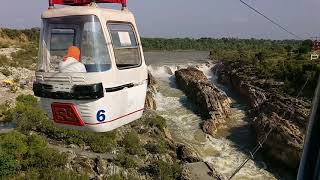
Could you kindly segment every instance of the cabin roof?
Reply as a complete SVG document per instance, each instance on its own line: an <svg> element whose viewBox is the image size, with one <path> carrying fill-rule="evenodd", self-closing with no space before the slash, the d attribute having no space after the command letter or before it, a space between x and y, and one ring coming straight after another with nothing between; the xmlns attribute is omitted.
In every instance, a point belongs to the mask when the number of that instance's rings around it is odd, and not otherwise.
<svg viewBox="0 0 320 180"><path fill-rule="evenodd" d="M42 13L42 18L46 19L47 18L62 17L66 16L81 15L92 15L108 17L121 17L126 19L130 19L133 18L133 14L127 9L121 10L110 9L98 7L90 6L65 6L67 7L49 9Z"/></svg>

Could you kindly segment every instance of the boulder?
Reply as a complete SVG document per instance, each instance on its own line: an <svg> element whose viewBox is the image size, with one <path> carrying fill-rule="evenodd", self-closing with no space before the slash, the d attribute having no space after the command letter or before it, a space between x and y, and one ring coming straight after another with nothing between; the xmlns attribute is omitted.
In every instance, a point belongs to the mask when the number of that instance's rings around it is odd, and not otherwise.
<svg viewBox="0 0 320 180"><path fill-rule="evenodd" d="M75 170L80 174L86 174L90 177L92 178L96 176L97 174L94 169L96 164L93 160L85 156L77 156L72 160L71 164L74 170Z"/></svg>
<svg viewBox="0 0 320 180"><path fill-rule="evenodd" d="M224 176L220 174L209 164L205 162L197 162L193 163L188 163L183 166L182 173L182 178L180 179L187 180L199 180L197 179L206 180L224 180L228 179Z"/></svg>
<svg viewBox="0 0 320 180"><path fill-rule="evenodd" d="M156 107L156 102L154 98L154 94L150 91L148 89L146 96L145 104L145 108L149 110L156 110L157 106Z"/></svg>
<svg viewBox="0 0 320 180"><path fill-rule="evenodd" d="M177 155L178 159L183 160L181 161L191 163L196 162L200 162L201 160L201 158L191 149L184 145L180 144L178 144L177 147L176 152L177 150Z"/></svg>
<svg viewBox="0 0 320 180"><path fill-rule="evenodd" d="M208 134L213 135L215 135L217 132L219 128L225 121L221 120L222 119L214 120L210 119L205 121L204 122L202 126L203 131Z"/></svg>
<svg viewBox="0 0 320 180"><path fill-rule="evenodd" d="M107 172L107 165L108 165L106 160L105 160L100 157L99 157L95 159L96 163L96 171L99 175L106 174Z"/></svg>
<svg viewBox="0 0 320 180"><path fill-rule="evenodd" d="M155 94L157 91L157 83L155 79L149 70L148 75L148 87L146 97L145 104L145 108L149 110L156 110L157 106L156 107L156 102L154 98Z"/></svg>
<svg viewBox="0 0 320 180"><path fill-rule="evenodd" d="M226 94L221 91L215 86L210 82L203 72L195 68L190 67L186 69L181 69L175 72L176 82L179 88L184 91L187 96L192 102L198 106L200 114L201 114L202 118L208 121L203 123L205 126L205 132L211 132L208 134L213 134L217 129L217 127L220 127L219 123L224 123L226 118L230 115L230 107L231 101Z"/></svg>

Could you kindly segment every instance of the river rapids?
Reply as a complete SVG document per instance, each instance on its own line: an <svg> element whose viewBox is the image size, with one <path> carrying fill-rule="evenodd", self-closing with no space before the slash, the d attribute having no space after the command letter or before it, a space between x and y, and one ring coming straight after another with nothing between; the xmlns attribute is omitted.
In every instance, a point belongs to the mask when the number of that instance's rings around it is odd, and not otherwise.
<svg viewBox="0 0 320 180"><path fill-rule="evenodd" d="M237 168L247 157L250 151L255 145L254 135L246 118L245 110L247 107L237 96L224 87L216 83L216 76L211 70L214 64L210 64L206 58L205 53L201 52L192 57L188 52L181 55L177 58L178 54L173 54L171 60L167 54L162 60L162 56L156 53L146 53L146 59L149 64L148 68L156 79L159 85L158 92L155 97L157 105L157 112L162 116L167 119L168 126L175 141L186 144L198 153L202 159L213 164L217 171L229 178ZM174 73L177 69L189 66L193 66L204 72L206 76L210 79L213 84L229 95L233 102L232 107L232 114L225 128L219 132L215 137L205 134L201 129L200 124L203 120L195 113L197 107L190 102L183 92L176 88ZM251 160L245 165L233 179L246 180L279 179L269 172L266 164L257 156L255 161Z"/></svg>

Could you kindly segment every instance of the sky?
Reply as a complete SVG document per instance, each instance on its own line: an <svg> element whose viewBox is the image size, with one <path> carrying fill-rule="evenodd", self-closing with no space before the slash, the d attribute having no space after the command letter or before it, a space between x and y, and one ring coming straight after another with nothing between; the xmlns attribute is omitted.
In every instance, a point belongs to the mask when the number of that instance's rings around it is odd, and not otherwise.
<svg viewBox="0 0 320 180"><path fill-rule="evenodd" d="M219 38L223 37L246 38L283 39L294 39L295 37L285 32L254 12L244 5L238 0L127 0L129 9L134 13L141 36L146 37L163 37L167 38L182 37L188 37L192 38L207 37ZM254 7L292 32L305 39L316 36L320 36L320 23L319 18L320 0L243 0ZM7 0L0 8L0 27L15 28L19 29L23 28L40 27L40 13L48 8L48 0ZM103 5L104 8L110 5Z"/></svg>

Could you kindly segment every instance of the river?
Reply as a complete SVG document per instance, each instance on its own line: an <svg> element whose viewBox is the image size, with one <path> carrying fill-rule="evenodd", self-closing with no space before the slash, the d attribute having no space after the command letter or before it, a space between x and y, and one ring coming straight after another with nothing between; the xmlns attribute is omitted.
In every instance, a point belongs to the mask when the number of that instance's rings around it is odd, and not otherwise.
<svg viewBox="0 0 320 180"><path fill-rule="evenodd" d="M207 65L209 52L189 52L145 52L145 58L149 69L159 83L159 90L156 95L157 111L162 116L167 119L169 128L175 141L181 142L186 144L197 152L204 160L213 164L218 172L229 178L234 171L247 157L248 152L255 144L254 134L246 118L245 111L247 107L236 94L231 92L226 88L216 83L216 76L212 73L211 69L214 65ZM173 72L179 68L190 66L190 65L202 70L211 81L215 85L226 93L232 100L232 114L225 128L219 132L215 137L204 134L199 125L202 120L195 112L197 107L190 103L188 99L183 92L177 89ZM250 160L234 178L239 180L280 179L268 171L267 165L258 156L255 161Z"/></svg>

